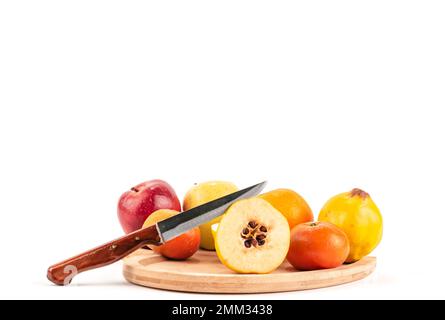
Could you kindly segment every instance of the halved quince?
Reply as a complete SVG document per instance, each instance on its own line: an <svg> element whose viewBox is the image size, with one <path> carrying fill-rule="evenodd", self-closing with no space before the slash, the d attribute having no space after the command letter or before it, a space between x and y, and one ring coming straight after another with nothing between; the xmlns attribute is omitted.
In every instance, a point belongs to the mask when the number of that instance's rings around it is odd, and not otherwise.
<svg viewBox="0 0 445 320"><path fill-rule="evenodd" d="M252 199L241 200L233 204L227 211L218 225L212 225L213 233L216 229L215 244L217 254L221 262L229 268L238 273L268 273L278 268L285 259L289 248L290 240L290 230L286 218L277 210L265 200L258 198L250 198Z"/></svg>

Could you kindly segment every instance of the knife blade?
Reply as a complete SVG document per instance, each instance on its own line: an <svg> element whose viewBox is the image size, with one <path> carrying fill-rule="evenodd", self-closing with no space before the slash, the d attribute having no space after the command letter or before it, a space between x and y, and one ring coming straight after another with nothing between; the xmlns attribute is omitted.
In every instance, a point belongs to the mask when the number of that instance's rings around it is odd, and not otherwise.
<svg viewBox="0 0 445 320"><path fill-rule="evenodd" d="M230 205L239 200L252 197L260 193L266 184L266 181L260 183L241 190L201 205L157 223L157 229L162 242L165 242L174 238L192 229L221 215L227 210Z"/></svg>
<svg viewBox="0 0 445 320"><path fill-rule="evenodd" d="M184 233L224 213L230 205L239 200L248 198L257 195L265 187L266 181L252 186L204 204L157 223L151 226L141 229L119 238L49 267L47 273L47 278L54 283L58 285L68 285L74 277L81 272L111 264L125 257L136 250L148 244L159 245Z"/></svg>

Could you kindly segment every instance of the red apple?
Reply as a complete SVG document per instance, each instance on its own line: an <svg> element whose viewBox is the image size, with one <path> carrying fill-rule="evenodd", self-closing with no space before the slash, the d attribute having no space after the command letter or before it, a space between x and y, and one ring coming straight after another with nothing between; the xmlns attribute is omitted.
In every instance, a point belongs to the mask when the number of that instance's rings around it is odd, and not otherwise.
<svg viewBox="0 0 445 320"><path fill-rule="evenodd" d="M167 182L160 180L151 180L139 184L122 194L119 200L118 207L118 217L121 225L125 232L129 233L140 229L149 215L155 211L161 209L169 209L179 211L181 211L181 206L178 198L174 190Z"/></svg>

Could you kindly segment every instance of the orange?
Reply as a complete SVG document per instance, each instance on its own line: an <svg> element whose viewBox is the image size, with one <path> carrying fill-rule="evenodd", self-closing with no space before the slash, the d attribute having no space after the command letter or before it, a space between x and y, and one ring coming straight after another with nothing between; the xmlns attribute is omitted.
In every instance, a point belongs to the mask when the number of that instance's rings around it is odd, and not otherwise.
<svg viewBox="0 0 445 320"><path fill-rule="evenodd" d="M285 216L288 222L290 228L292 228L296 225L301 223L313 221L314 217L311 209L303 197L296 192L292 190L288 189L277 189L258 196L268 202Z"/></svg>

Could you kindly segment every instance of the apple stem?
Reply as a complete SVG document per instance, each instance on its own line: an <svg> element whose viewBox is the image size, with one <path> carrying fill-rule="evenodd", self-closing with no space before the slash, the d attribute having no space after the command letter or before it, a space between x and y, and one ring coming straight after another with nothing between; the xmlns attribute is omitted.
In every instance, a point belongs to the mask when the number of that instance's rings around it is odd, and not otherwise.
<svg viewBox="0 0 445 320"><path fill-rule="evenodd" d="M131 190L131 191L138 192L139 191L136 187L132 187Z"/></svg>

